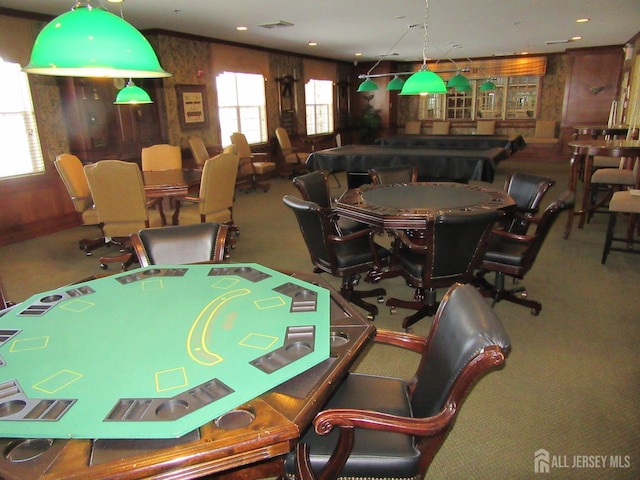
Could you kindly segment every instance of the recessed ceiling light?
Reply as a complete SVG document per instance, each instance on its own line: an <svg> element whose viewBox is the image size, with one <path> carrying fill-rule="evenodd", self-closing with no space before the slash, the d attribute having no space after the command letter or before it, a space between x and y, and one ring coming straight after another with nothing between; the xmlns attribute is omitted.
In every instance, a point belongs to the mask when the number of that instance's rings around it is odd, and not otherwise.
<svg viewBox="0 0 640 480"><path fill-rule="evenodd" d="M238 31L247 31L248 29L248 27L244 26L237 26L236 29Z"/></svg>
<svg viewBox="0 0 640 480"><path fill-rule="evenodd" d="M576 20L576 23L585 23L590 21L590 18L580 18Z"/></svg>
<svg viewBox="0 0 640 480"><path fill-rule="evenodd" d="M574 36L569 40L574 41L580 40L583 38L580 36Z"/></svg>
<svg viewBox="0 0 640 480"><path fill-rule="evenodd" d="M313 41L309 41L308 44L310 46L317 46L318 44L318 43Z"/></svg>
<svg viewBox="0 0 640 480"><path fill-rule="evenodd" d="M357 52L353 55L358 56L362 56L362 53L361 52Z"/></svg>

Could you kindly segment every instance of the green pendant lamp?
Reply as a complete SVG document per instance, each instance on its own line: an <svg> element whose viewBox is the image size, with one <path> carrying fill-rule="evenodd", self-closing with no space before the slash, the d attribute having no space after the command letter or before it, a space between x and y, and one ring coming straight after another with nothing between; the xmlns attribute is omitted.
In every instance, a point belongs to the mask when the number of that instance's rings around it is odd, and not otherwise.
<svg viewBox="0 0 640 480"><path fill-rule="evenodd" d="M470 87L469 80L460 73L458 73L450 79L447 83L447 87L450 88L456 88L460 92L459 87Z"/></svg>
<svg viewBox="0 0 640 480"><path fill-rule="evenodd" d="M127 85L120 90L117 95L114 104L120 105L121 104L148 104L153 103L148 93L143 89L135 85L133 81L130 78Z"/></svg>
<svg viewBox="0 0 640 480"><path fill-rule="evenodd" d="M401 91L403 87L405 82L399 76L395 75L393 79L389 82L386 88L389 91Z"/></svg>
<svg viewBox="0 0 640 480"><path fill-rule="evenodd" d="M466 84L468 85L463 85L456 87L455 88L456 92L470 92L472 89L470 84Z"/></svg>
<svg viewBox="0 0 640 480"><path fill-rule="evenodd" d="M422 69L412 75L406 80L400 94L401 95L437 94L443 94L447 92L447 88L444 81L435 73L428 70L423 63Z"/></svg>
<svg viewBox="0 0 640 480"><path fill-rule="evenodd" d="M497 88L494 82L487 80L479 87L479 90L483 92L488 91L495 91Z"/></svg>
<svg viewBox="0 0 640 480"><path fill-rule="evenodd" d="M57 17L44 27L36 39L31 55L31 61L23 70L28 73L46 75L81 77L139 78L156 78L172 76L160 66L154 50L144 36L128 22L100 7L92 6L90 0L81 0L76 3L72 10Z"/></svg>
<svg viewBox="0 0 640 480"><path fill-rule="evenodd" d="M378 85L372 80L368 77L360 84L360 85L357 90L357 92L365 92L378 90Z"/></svg>

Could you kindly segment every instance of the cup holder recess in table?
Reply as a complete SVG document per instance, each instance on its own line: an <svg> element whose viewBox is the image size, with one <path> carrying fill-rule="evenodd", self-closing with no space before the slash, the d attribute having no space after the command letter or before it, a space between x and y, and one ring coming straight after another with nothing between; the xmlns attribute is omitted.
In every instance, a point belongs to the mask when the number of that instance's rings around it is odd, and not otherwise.
<svg viewBox="0 0 640 480"><path fill-rule="evenodd" d="M54 439L40 438L36 438L32 439L21 439L10 443L5 449L3 453L4 458L13 463L17 463L26 462L34 459L45 453L54 443Z"/></svg>
<svg viewBox="0 0 640 480"><path fill-rule="evenodd" d="M215 425L219 428L225 430L232 430L245 427L252 423L255 418L255 412L249 409L240 408L229 411L214 420Z"/></svg>

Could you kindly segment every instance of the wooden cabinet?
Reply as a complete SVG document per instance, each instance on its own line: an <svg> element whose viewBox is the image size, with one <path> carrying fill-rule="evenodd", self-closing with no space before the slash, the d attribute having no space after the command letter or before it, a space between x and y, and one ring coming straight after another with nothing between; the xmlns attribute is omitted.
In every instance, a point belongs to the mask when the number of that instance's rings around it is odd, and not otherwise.
<svg viewBox="0 0 640 480"><path fill-rule="evenodd" d="M118 80L109 79L79 78L64 77L59 79L64 114L71 152L79 157L83 162L88 163L108 158L135 161L139 161L142 147L160 143L166 143L166 129L163 124L160 113L162 109L161 80L136 80L136 84L145 89L150 95L154 103L141 105L113 105L118 89L115 83L123 84Z"/></svg>

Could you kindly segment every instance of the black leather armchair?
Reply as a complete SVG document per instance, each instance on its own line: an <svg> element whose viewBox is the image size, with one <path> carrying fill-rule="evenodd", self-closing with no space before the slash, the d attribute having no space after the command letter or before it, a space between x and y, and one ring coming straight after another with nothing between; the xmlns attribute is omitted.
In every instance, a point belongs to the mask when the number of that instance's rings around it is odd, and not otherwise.
<svg viewBox="0 0 640 480"><path fill-rule="evenodd" d="M520 172L516 172L507 178L504 188L516 203L516 208L507 215L505 217L502 222L505 230L515 234L526 234L530 224L530 218L537 214L539 210L541 201L549 189L555 184L555 180L548 177L541 176Z"/></svg>
<svg viewBox="0 0 640 480"><path fill-rule="evenodd" d="M417 167L413 165L403 165L399 166L382 167L370 169L368 172L373 184L400 184L415 183L417 180Z"/></svg>
<svg viewBox="0 0 640 480"><path fill-rule="evenodd" d="M488 248L481 263L481 267L476 274L474 282L484 296L493 298L493 305L504 299L530 308L533 315L538 315L542 307L539 301L528 298L525 287L521 286L511 289L505 289L505 277L510 276L516 279L522 279L531 268L552 226L562 211L574 206L574 195L570 192L565 192L560 198L547 207L541 216L528 218L528 221L536 225L535 233L529 234L517 234L497 229L492 230ZM486 280L485 275L490 272L495 272L495 279L493 284Z"/></svg>
<svg viewBox="0 0 640 480"><path fill-rule="evenodd" d="M510 350L510 341L495 313L472 285L455 284L446 293L434 318L428 337L378 329L374 341L408 349L422 356L413 378L409 381L381 376L350 373L323 410L314 419L313 426L302 437L300 442L308 447L298 449L298 453L306 456L305 448L309 448L309 461L316 477L323 480L334 479L338 476L364 478L423 478L429 466L452 428L467 393L475 382L490 370L503 365ZM285 458L286 474L293 474L295 466L295 452ZM306 462L304 456L300 464L304 466Z"/></svg>
<svg viewBox="0 0 640 480"><path fill-rule="evenodd" d="M375 297L380 301L387 292L381 288L364 291L354 291L354 285L358 283L358 274L366 272L368 277L375 272L380 271L388 259L390 251L374 242L375 231L368 228L346 235L341 235L336 226L335 219L335 213L330 209L322 208L316 203L300 199L294 196L286 195L283 199L284 204L292 209L296 217L303 237L311 258L315 273L325 272L342 278L340 293L347 300L369 312L369 316L372 320L378 312L377 306L365 301L364 298Z"/></svg>
<svg viewBox="0 0 640 480"><path fill-rule="evenodd" d="M474 272L482 259L486 250L489 230L503 213L496 210L484 210L467 214L439 213L435 219L425 220L424 236L416 238L410 237L408 233L403 231L394 231L395 238L393 255L390 261L388 273L380 275L375 279L400 273L410 285L415 288L413 299L408 301L395 298L388 299L386 303L395 313L395 307L419 310L414 314L404 318L402 327L406 329L427 315L433 315L437 309L436 292L437 288L448 287L457 282L467 283L472 281Z"/></svg>
<svg viewBox="0 0 640 480"><path fill-rule="evenodd" d="M131 236L131 243L141 266L164 264L165 265L207 262L218 263L229 257L229 238L232 233L229 225L212 222L179 226L175 226L144 229Z"/></svg>

